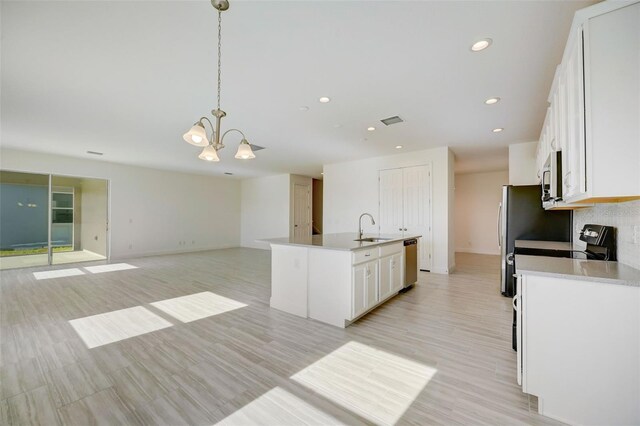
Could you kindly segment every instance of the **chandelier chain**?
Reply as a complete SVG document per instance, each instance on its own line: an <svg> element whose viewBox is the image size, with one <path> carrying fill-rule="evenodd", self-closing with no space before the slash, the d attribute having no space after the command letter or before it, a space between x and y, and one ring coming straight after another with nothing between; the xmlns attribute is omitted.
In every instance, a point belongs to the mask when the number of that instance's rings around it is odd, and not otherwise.
<svg viewBox="0 0 640 426"><path fill-rule="evenodd" d="M221 10L218 10L218 63L217 86L217 109L220 110L221 96L221 17L222 13Z"/></svg>

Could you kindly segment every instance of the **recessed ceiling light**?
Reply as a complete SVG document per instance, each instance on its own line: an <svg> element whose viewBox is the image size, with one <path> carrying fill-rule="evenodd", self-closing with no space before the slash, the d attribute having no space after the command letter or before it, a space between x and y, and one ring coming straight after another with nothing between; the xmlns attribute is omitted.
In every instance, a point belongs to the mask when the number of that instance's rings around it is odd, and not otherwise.
<svg viewBox="0 0 640 426"><path fill-rule="evenodd" d="M486 38L475 42L471 47L471 51L476 52L481 51L489 47L492 43L492 39L488 38Z"/></svg>
<svg viewBox="0 0 640 426"><path fill-rule="evenodd" d="M404 147L402 145L399 145L395 146L395 149L401 149Z"/></svg>
<svg viewBox="0 0 640 426"><path fill-rule="evenodd" d="M505 129L503 128L494 128L492 131L492 132L497 133L501 132Z"/></svg>
<svg viewBox="0 0 640 426"><path fill-rule="evenodd" d="M323 171L322 173L321 171L321 175L324 175Z"/></svg>
<svg viewBox="0 0 640 426"><path fill-rule="evenodd" d="M299 111L308 111L309 109L309 107L307 106L301 106L297 109L299 109Z"/></svg>
<svg viewBox="0 0 640 426"><path fill-rule="evenodd" d="M490 98L486 100L485 99L485 104L490 105L492 105L497 103L501 100L500 99L499 97L492 97L494 98Z"/></svg>
<svg viewBox="0 0 640 426"><path fill-rule="evenodd" d="M367 130L370 131L375 131L376 129L375 127L371 126L372 127L368 127Z"/></svg>
<svg viewBox="0 0 640 426"><path fill-rule="evenodd" d="M320 103L327 103L331 101L332 100L328 97L321 97L318 99Z"/></svg>

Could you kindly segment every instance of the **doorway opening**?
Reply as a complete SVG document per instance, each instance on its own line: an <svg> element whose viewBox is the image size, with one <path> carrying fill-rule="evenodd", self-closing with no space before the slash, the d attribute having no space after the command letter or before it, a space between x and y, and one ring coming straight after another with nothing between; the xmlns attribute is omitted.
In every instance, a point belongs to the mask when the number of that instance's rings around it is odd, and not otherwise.
<svg viewBox="0 0 640 426"><path fill-rule="evenodd" d="M101 260L108 259L108 180L98 179L6 171L0 171L0 269L8 269Z"/></svg>
<svg viewBox="0 0 640 426"><path fill-rule="evenodd" d="M323 232L322 228L323 224L323 181L318 179L313 179L312 182L312 234L315 235L322 234Z"/></svg>

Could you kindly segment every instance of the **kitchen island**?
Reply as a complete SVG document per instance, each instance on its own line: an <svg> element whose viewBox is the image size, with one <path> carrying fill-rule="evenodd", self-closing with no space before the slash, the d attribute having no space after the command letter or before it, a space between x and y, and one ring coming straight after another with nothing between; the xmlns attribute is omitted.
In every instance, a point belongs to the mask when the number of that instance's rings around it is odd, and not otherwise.
<svg viewBox="0 0 640 426"><path fill-rule="evenodd" d="M316 235L305 238L283 238L263 240L271 245L272 254L271 307L306 318L310 318L343 328L396 295L404 286L404 240L419 239L420 235L365 235L361 237L355 232L334 234Z"/></svg>

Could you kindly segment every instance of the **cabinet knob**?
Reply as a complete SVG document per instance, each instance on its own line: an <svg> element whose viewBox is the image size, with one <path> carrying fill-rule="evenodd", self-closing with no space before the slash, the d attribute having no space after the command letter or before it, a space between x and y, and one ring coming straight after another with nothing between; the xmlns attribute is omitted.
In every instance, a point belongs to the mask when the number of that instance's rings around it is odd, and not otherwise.
<svg viewBox="0 0 640 426"><path fill-rule="evenodd" d="M402 231L402 228L399 228L399 231Z"/></svg>

